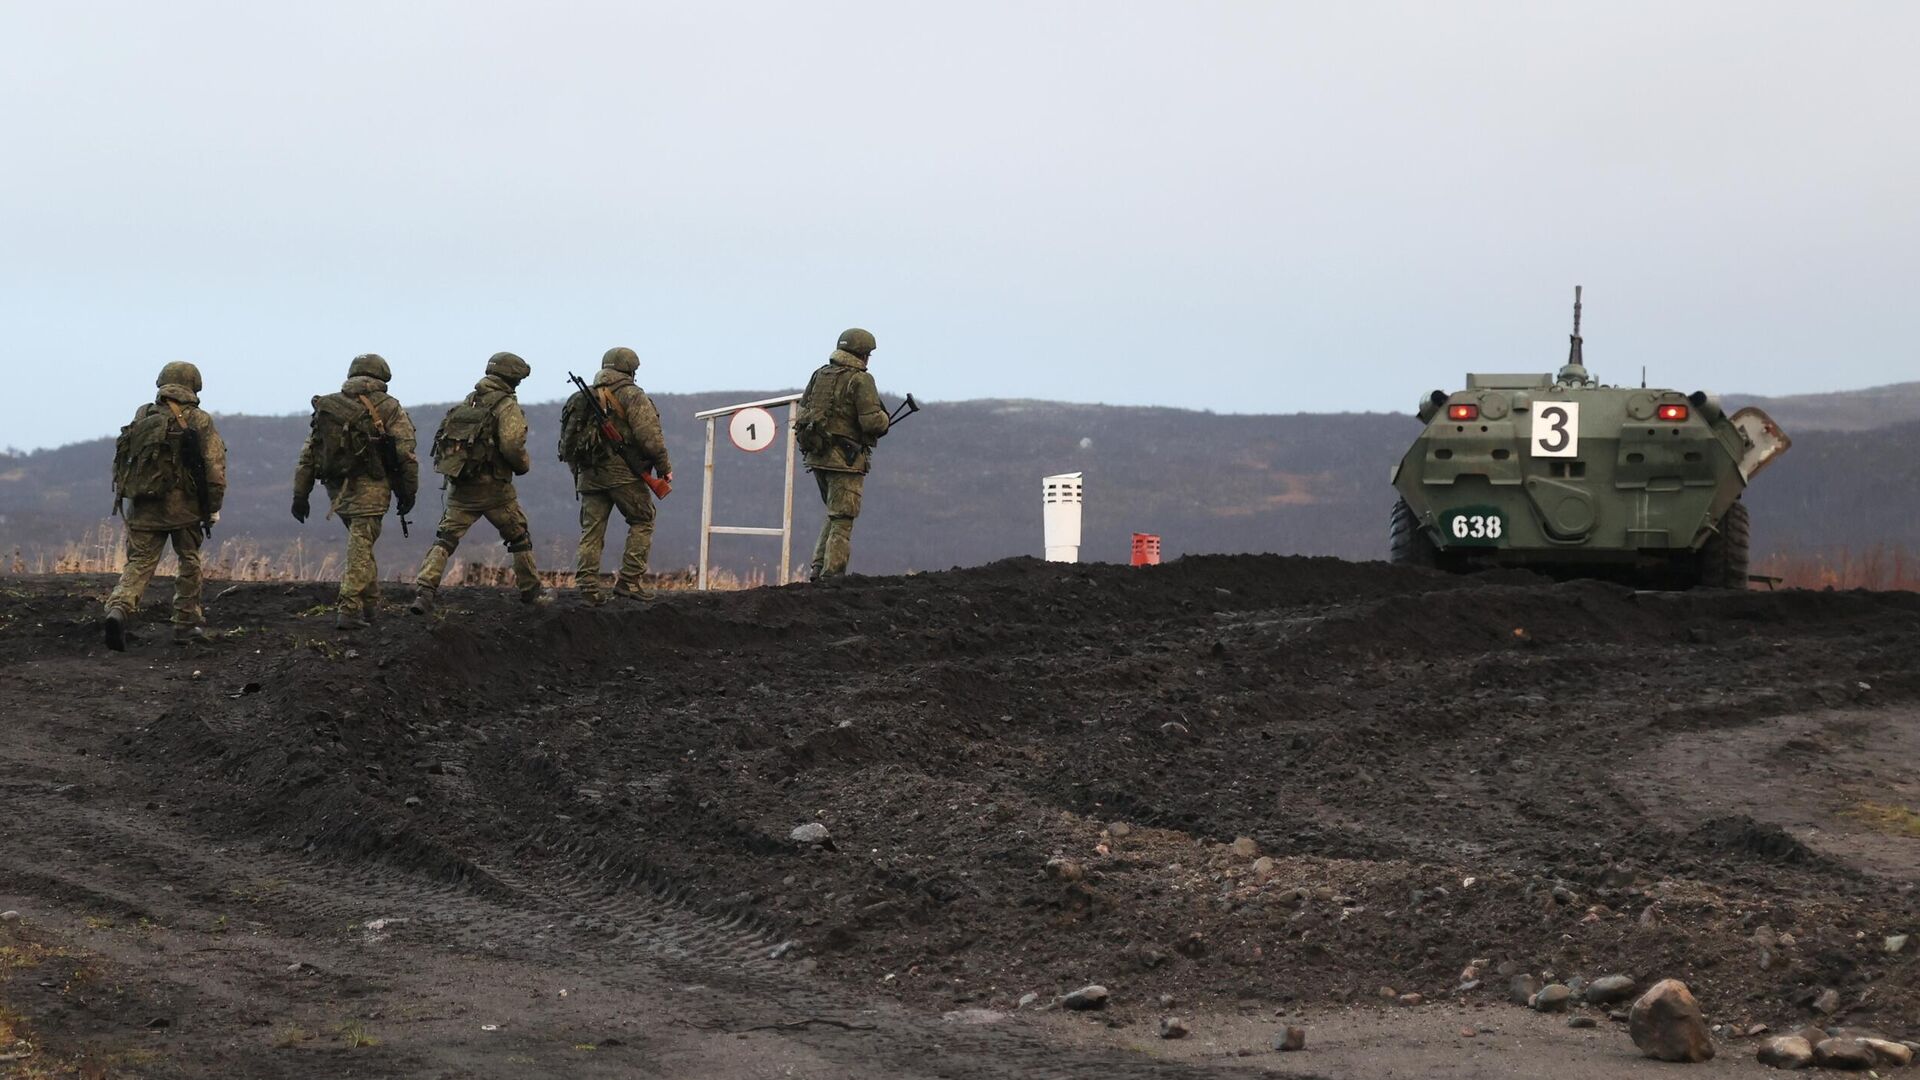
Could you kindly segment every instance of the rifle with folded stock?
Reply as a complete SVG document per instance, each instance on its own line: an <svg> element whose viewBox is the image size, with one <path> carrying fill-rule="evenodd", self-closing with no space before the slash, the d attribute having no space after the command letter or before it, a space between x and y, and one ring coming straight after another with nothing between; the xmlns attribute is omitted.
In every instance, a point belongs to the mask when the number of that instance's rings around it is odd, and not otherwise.
<svg viewBox="0 0 1920 1080"><path fill-rule="evenodd" d="M567 376L577 388L596 419L601 435L629 468L658 498L665 498L672 490L671 484L664 478L650 475L651 464L641 458L639 449L623 437L598 397L583 379L570 371Z"/></svg>

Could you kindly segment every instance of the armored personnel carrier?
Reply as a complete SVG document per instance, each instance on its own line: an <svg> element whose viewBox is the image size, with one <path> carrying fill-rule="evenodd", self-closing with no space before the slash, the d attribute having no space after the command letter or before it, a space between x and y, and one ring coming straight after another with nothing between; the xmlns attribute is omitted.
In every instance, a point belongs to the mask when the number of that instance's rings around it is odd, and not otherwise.
<svg viewBox="0 0 1920 1080"><path fill-rule="evenodd" d="M1749 514L1740 496L1751 479L1789 447L1790 441L1763 411L1748 407L1728 416L1710 393L1602 385L1584 367L1580 291L1576 286L1570 355L1557 374L1468 374L1465 390L1434 393L1421 401L1417 414L1426 427L1392 473L1399 496L1391 514L1391 561L1461 571L1488 566L1517 566L1565 576L1609 577L1647 586L1747 587L1749 571Z"/></svg>

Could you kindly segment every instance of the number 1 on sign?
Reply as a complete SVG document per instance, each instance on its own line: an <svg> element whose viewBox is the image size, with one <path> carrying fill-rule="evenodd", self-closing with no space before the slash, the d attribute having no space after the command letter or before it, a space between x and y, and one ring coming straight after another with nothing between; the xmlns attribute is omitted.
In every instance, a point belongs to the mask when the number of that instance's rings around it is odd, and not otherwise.
<svg viewBox="0 0 1920 1080"><path fill-rule="evenodd" d="M736 411L730 419L728 426L729 437L739 449L749 452L759 452L765 450L774 442L778 429L777 424L772 415L764 408L752 407Z"/></svg>

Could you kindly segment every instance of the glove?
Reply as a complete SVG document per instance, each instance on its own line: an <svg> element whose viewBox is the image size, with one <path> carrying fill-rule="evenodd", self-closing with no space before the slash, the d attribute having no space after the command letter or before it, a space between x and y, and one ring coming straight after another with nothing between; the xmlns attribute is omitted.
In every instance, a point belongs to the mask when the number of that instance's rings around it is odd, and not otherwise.
<svg viewBox="0 0 1920 1080"><path fill-rule="evenodd" d="M296 494L293 498L291 510L293 517L299 522L303 524L307 521L310 515L311 509L308 494Z"/></svg>
<svg viewBox="0 0 1920 1080"><path fill-rule="evenodd" d="M404 517L410 513L415 505L416 493L397 493L397 508L399 516Z"/></svg>

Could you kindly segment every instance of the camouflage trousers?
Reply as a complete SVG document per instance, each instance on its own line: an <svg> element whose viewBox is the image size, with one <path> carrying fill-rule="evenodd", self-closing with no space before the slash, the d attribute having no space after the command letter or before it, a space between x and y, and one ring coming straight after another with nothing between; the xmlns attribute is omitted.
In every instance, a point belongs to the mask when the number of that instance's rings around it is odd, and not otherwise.
<svg viewBox="0 0 1920 1080"><path fill-rule="evenodd" d="M600 571L606 534L613 511L618 508L628 528L614 589L639 589L647 572L655 522L655 508L651 493L643 483L637 481L617 488L579 492L581 536L577 552L576 585L587 596L597 596L600 590Z"/></svg>
<svg viewBox="0 0 1920 1080"><path fill-rule="evenodd" d="M205 621L202 606L202 552L203 534L197 524L169 531L128 529L126 563L120 579L106 603L107 610L130 614L136 610L170 541L179 565L175 576L172 621L177 625L199 625Z"/></svg>
<svg viewBox="0 0 1920 1080"><path fill-rule="evenodd" d="M347 555L338 600L338 611L348 615L361 615L370 613L377 607L380 594L375 547L382 530L384 515L342 516L348 535Z"/></svg>
<svg viewBox="0 0 1920 1080"><path fill-rule="evenodd" d="M438 588L445 574L449 558L472 525L483 517L495 527L511 556L516 585L523 595L532 595L540 591L528 521L516 498L481 509L450 500L437 527L435 542L429 549L415 582L419 587L430 589Z"/></svg>
<svg viewBox="0 0 1920 1080"><path fill-rule="evenodd" d="M865 475L856 473L815 470L815 476L827 515L811 561L811 578L817 579L846 573L850 558L850 541L854 522L860 513Z"/></svg>

